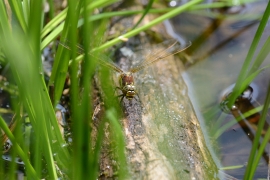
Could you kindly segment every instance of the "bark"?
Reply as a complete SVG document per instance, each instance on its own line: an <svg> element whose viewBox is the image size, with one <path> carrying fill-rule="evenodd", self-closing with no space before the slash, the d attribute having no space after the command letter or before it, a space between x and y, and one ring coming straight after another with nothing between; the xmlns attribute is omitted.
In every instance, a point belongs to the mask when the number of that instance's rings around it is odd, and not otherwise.
<svg viewBox="0 0 270 180"><path fill-rule="evenodd" d="M171 57L153 64L135 74L135 80L138 96L132 100L124 99L123 106L125 117L121 120L126 138L126 149L127 157L130 167L131 179L166 179L170 180L177 179L217 179L217 168L208 150L198 121L188 96L188 90L181 76L181 72L183 71L183 67L179 59L174 59L177 57L171 56ZM136 59L140 59L147 54L132 54L137 57L131 61L125 57L120 58L120 67L128 67L136 63ZM145 34L135 37L135 42L139 39L144 39L145 43L141 44L141 49L149 49L149 34ZM160 37L166 36L164 27L160 25L151 30ZM129 18L117 22L114 27L121 26L130 25L135 19ZM151 46L154 52L156 46ZM126 29L131 27L125 27Z"/></svg>
<svg viewBox="0 0 270 180"><path fill-rule="evenodd" d="M136 86L138 90L138 98L131 100L124 99L124 109L126 117L123 121L126 138L128 159L131 165L132 179L211 179L215 179L217 168L206 146L204 137L201 131L200 126L188 96L188 90L181 76L181 63L177 63L173 56L172 57L162 60L135 74Z"/></svg>

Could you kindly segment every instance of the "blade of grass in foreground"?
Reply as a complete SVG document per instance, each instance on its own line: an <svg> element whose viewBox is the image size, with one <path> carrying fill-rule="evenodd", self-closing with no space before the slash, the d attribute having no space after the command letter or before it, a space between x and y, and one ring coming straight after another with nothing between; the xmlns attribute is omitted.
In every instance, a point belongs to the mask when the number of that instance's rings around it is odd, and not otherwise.
<svg viewBox="0 0 270 180"><path fill-rule="evenodd" d="M13 146L20 157L24 163L26 167L26 172L29 179L39 179L27 156L22 149L18 144L15 138L12 133L8 127L6 123L2 118L0 115L0 124L1 130L3 130L6 135L7 135L11 142L12 142Z"/></svg>
<svg viewBox="0 0 270 180"><path fill-rule="evenodd" d="M192 6L188 9L189 13L197 14L201 16L211 17L212 18L230 19L237 20L235 19L242 20L254 20L261 19L262 15L260 14L256 15L252 14L242 15L244 14L237 15L239 14L233 15L221 15L220 13L216 13L207 11L204 12L200 11L193 11L198 9L217 8L228 7L228 3L214 2L216 3L204 4L199 4ZM41 33L41 36L43 40L41 44L41 49L43 49L58 36L60 35L63 30L64 26L64 22L63 21L66 17L67 9L69 8L67 8L64 10L51 20L44 28ZM102 19L109 18L117 16L129 16L139 14L143 14L145 13L147 9L145 10L136 10L120 11L108 12L104 12L100 14L95 14L88 18L89 21L96 21ZM165 13L171 11L176 8L164 8L160 9L149 9L148 13ZM84 24L83 19L80 19L78 24L78 28L82 26Z"/></svg>
<svg viewBox="0 0 270 180"><path fill-rule="evenodd" d="M68 50L63 47L59 46L57 51L56 56L54 60L54 63L49 83L49 86L54 85L55 91L54 95L55 99L54 106L58 102L61 96L68 68L69 62L69 54ZM44 44L46 44L53 40L58 34L56 34L61 32L61 40L59 41L64 41L64 39L68 39L69 41L73 41L69 38L68 38L68 34L73 34L69 32L70 30L70 26L72 19L75 15L75 14L70 13L71 11L69 10L64 12L66 13L61 13L61 16L57 17L57 18L62 19L66 17L65 24L63 30L57 28L57 32L53 31L52 36L50 34L50 39L45 39L43 40L41 48L44 48ZM116 1L117 0L113 0L107 1L103 0L101 1L94 1L93 3L89 3L87 7L87 12L92 9L104 6L112 3ZM80 14L85 11L80 10L75 13ZM49 26L46 26L46 31L50 29ZM70 47L76 51L75 45L74 47ZM55 22L51 24L51 26L55 25L53 24L60 21ZM77 23L76 26L77 28L78 21L77 19ZM77 34L75 31L72 33Z"/></svg>
<svg viewBox="0 0 270 180"><path fill-rule="evenodd" d="M67 169L68 163L62 163L59 161L57 156L55 161L52 154L57 152L59 157L67 162L68 162L68 154L66 150L61 147L64 143L60 133L52 105L45 85L43 76L39 68L40 63L38 61L31 48L30 42L37 42L34 40L29 42L29 38L21 31L13 27L12 33L8 27L2 27L5 35L1 34L0 35L2 42L4 51L8 61L15 81L18 87L20 99L22 100L25 109L29 117L35 133L36 139L42 142L40 149L45 158L51 179L57 179L57 175L55 167L55 162L59 167ZM40 54L40 51L34 53Z"/></svg>
<svg viewBox="0 0 270 180"><path fill-rule="evenodd" d="M167 19L171 18L191 8L196 4L200 3L203 0L193 0L179 7L172 10L147 24L143 26L137 28L127 33L109 41L100 46L95 48L91 50L91 52L100 51L102 51L118 43L122 42L123 39L132 37L143 31L148 29L157 24L162 22ZM81 55L77 57L76 60L79 61L85 56L83 55Z"/></svg>
<svg viewBox="0 0 270 180"><path fill-rule="evenodd" d="M21 28L22 28L24 32L27 32L27 26L28 28L25 18L22 6L22 3L20 1L16 1L12 0L14 1L8 1L10 6L12 10L12 14L15 15L15 16L17 19L19 23Z"/></svg>
<svg viewBox="0 0 270 180"><path fill-rule="evenodd" d="M141 22L148 13L152 6L154 2L154 0L150 0L147 5L141 17L138 21L133 27L132 29L135 29Z"/></svg>
<svg viewBox="0 0 270 180"><path fill-rule="evenodd" d="M228 106L229 110L231 108L234 103L237 97L242 93L240 87L243 83L244 79L248 76L248 70L251 69L253 70L251 71L257 70L255 69L260 67L249 67L250 65L256 49L263 33L266 26L267 25L270 14L270 1L268 1L268 4L265 11L262 19L257 30L252 43L249 50L243 65L237 80L234 88L229 99ZM254 65L258 64L256 63L258 62L254 62ZM257 59L257 61L262 61L259 59ZM245 85L248 86L248 84Z"/></svg>
<svg viewBox="0 0 270 180"><path fill-rule="evenodd" d="M125 142L122 128L121 127L117 118L118 114L115 110L116 109L110 108L112 109L107 110L106 115L109 120L110 126L111 124L111 129L113 136L113 138L117 144L116 145L116 152L118 156L119 169L119 173L118 175L119 179L126 179L128 176L128 168L125 155Z"/></svg>
<svg viewBox="0 0 270 180"><path fill-rule="evenodd" d="M267 95L262 112L261 117L259 121L258 128L256 132L256 133L252 147L245 174L244 179L251 180L253 179L254 174L259 162L260 158L265 147L269 139L270 133L268 128L267 135L264 139L264 143L261 146L258 152L257 151L257 150L259 146L261 134L264 124L265 123L268 111L268 108L270 104L270 83L269 81Z"/></svg>
<svg viewBox="0 0 270 180"><path fill-rule="evenodd" d="M79 179L86 177L90 179L97 179L90 175L97 174L97 169L92 168L99 165L95 164L95 165L90 164L93 163L92 143L90 138L91 136L91 113L92 107L91 100L92 102L91 91L91 78L94 71L94 67L93 62L89 56L85 56L83 66L81 66L81 70L79 70L80 63L73 60L70 67L71 89L71 103L72 119L74 122L72 123L73 135L73 165L74 163L73 172L73 177ZM71 55L72 59L75 59L77 55L76 40L78 19L80 18L78 13L77 17L70 21L72 24L69 29L70 33L68 38L71 44ZM93 24L85 23L82 29L84 42L83 44L85 49L89 49L90 40L91 40L90 36L93 35ZM88 21L88 14L92 14L94 12L83 11L83 17L86 23ZM88 0L81 1L81 7L87 7L85 6L91 2ZM75 11L80 12L80 8L76 9L72 8L70 3L69 7L69 11ZM82 76L78 77L78 71L80 71Z"/></svg>
<svg viewBox="0 0 270 180"><path fill-rule="evenodd" d="M260 67L262 63L268 55L270 53L269 48L270 50L270 35L265 42L258 55L248 73L248 75L252 74L253 73Z"/></svg>
<svg viewBox="0 0 270 180"><path fill-rule="evenodd" d="M253 178L255 173L255 171L258 166L258 165L263 153L265 152L265 149L269 142L270 136L270 128L268 128L268 129L260 146L256 156L254 160L254 162L252 166L251 170L249 174L250 174L249 176Z"/></svg>
<svg viewBox="0 0 270 180"><path fill-rule="evenodd" d="M127 179L128 176L129 178L128 165L125 154L125 143L124 139L123 130L120 124L120 120L123 116L119 101L112 90L114 87L110 74L110 70L106 67L101 67L99 75L100 75L99 78L101 82L100 84L105 97L103 99L106 112L105 113L106 116L103 121L108 125L107 131L109 130L111 145L115 145L112 147L114 153L113 158L116 158L118 164L119 164L117 173L118 172L117 176L121 179Z"/></svg>
<svg viewBox="0 0 270 180"><path fill-rule="evenodd" d="M93 49L93 51L101 51L106 49L122 41L122 39L132 37L143 31L148 29L155 25L160 23L167 19L171 18L187 10L196 4L200 3L203 0L192 0L185 4L176 8L161 16L153 20L147 24L143 26L139 27L135 29L108 42L104 44L97 48Z"/></svg>
<svg viewBox="0 0 270 180"><path fill-rule="evenodd" d="M11 69L13 73L15 81L18 86L20 96L31 120L31 124L32 124L36 132L38 132L36 135L37 140L43 142L43 147L44 153L48 153L49 157L46 161L50 165L47 167L52 167L49 170L51 178L57 178L56 172L53 165L52 151L50 151L50 145L47 140L43 138L47 136L47 132L44 131L44 128L39 128L39 123L47 120L44 118L48 117L48 114L44 114L42 107L40 105L47 102L40 101L40 95L45 95L43 90L46 90L42 86L40 73L39 73L37 64L32 61L36 61L31 54L31 50L26 48L25 49L26 45L18 43L17 40L22 40L18 42L28 42L23 40L18 36L23 36L21 32L17 37L13 32L13 36L8 38L8 42L4 40L5 46L5 53L10 63ZM53 110L50 112L54 114ZM36 157L40 159L42 157ZM29 81L29 76L31 78ZM16 50L16 53L13 51Z"/></svg>
<svg viewBox="0 0 270 180"><path fill-rule="evenodd" d="M72 61L69 72L71 85L70 88L70 104L72 115L71 113L72 125L72 143L73 141L72 147L73 151L72 158L72 163L73 165L71 171L71 175L72 179L84 179L84 177L88 177L87 173L89 172L88 157L89 149L88 142L84 145L84 140L89 138L89 129L88 118L84 116L84 108L82 102L84 97L80 97L85 93L90 93L85 91L81 92L80 85L80 77L78 74L80 68L80 64L73 60ZM76 59L77 51L76 45L77 39L77 25L79 17L79 13L81 9L82 5L85 5L83 0L77 3L71 0L67 2L69 7L68 12L67 21L69 22L67 27L68 37L70 44L71 52L70 50L71 59ZM65 64L65 65L67 69L67 64ZM87 138L83 135L88 136Z"/></svg>
<svg viewBox="0 0 270 180"><path fill-rule="evenodd" d="M68 15L67 12L68 12L68 8L67 8L62 11L47 24L43 29L41 33L41 38L42 38L46 37L44 40L41 47L42 47L42 49L46 46L48 42L53 42L51 41L57 37L63 29L62 23ZM91 9L96 9L105 7L118 1L119 0L101 0L90 3L89 3L83 7L86 7L86 12L91 11ZM51 34L56 34L56 36L51 36ZM56 33L54 30L54 29L58 29ZM83 13L83 11L80 11L80 13ZM50 37L51 38L47 38L49 35ZM58 27L61 26L60 28ZM47 42L44 42L45 41Z"/></svg>
<svg viewBox="0 0 270 180"><path fill-rule="evenodd" d="M216 139L221 135L227 130L234 125L243 120L243 118L246 118L256 113L260 112L263 108L264 107L260 106L258 107L257 107L253 109L248 111L243 114L235 119L232 119L232 120L225 124L217 130L213 137L214 138Z"/></svg>

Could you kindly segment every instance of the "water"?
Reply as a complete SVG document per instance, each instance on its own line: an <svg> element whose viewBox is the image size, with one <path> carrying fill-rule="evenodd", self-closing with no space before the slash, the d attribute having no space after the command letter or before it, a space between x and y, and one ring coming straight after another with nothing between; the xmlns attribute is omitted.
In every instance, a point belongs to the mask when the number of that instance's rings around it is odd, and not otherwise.
<svg viewBox="0 0 270 180"><path fill-rule="evenodd" d="M192 42L192 46L186 51L189 55L185 57L186 72L184 72L184 77L189 87L189 94L194 105L195 109L203 128L203 131L207 133L209 144L214 151L219 160L220 168L225 167L238 166L238 168L233 168L229 170L220 170L235 178L243 179L243 176L252 144L252 136L255 131L252 124L244 128L236 123L228 128L222 130L226 123L235 122L233 115L222 112L219 107L221 93L231 85L235 83L258 26L258 21L253 19L245 20L238 20L234 18L220 19L209 18L201 15L189 14L182 14L171 21L174 29L177 34L177 38L181 38ZM266 90L269 80L270 70L265 70L253 82L258 89L256 89L257 97L252 100L252 105L257 107L264 102ZM258 16L263 12L266 6L266 1L255 2L238 8L236 15L249 15ZM267 178L268 170L267 164L269 151L268 147L258 167L254 179ZM269 24L258 47L260 48L270 33ZM213 11L207 10L203 13L210 15ZM270 57L268 57L264 64L270 63Z"/></svg>

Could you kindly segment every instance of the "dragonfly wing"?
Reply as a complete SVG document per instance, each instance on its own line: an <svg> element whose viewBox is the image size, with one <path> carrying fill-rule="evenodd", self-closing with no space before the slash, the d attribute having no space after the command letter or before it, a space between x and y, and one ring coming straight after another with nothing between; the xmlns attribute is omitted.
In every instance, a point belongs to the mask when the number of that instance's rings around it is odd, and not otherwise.
<svg viewBox="0 0 270 180"><path fill-rule="evenodd" d="M167 48L158 47L155 51L147 56L146 57L144 61L139 64L139 65L135 67L130 70L133 74L134 73L138 71L139 71L145 67L151 65L151 64L163 59L164 59L175 54L179 53L183 51L189 47L191 46L191 41L186 47L182 48L179 47L181 47L178 42L179 41L175 41Z"/></svg>
<svg viewBox="0 0 270 180"><path fill-rule="evenodd" d="M72 43L70 41L65 39L64 41L58 41L58 43L67 49L71 51L70 44ZM77 52L76 50L77 54L78 54L82 55L86 53L85 52L82 46L78 44L76 44Z"/></svg>
<svg viewBox="0 0 270 180"><path fill-rule="evenodd" d="M109 57L100 54L99 57L97 57L90 53L88 53L90 56L98 60L97 62L101 65L107 67L116 71L120 73L123 73L123 71L116 65L111 61ZM66 40L65 41L61 41L61 43L59 40L59 44L66 48L66 49L71 50L70 46L68 45L70 45L70 41ZM78 44L76 45L77 49L77 53L81 55L84 55L85 54L85 50L84 49L81 45Z"/></svg>
<svg viewBox="0 0 270 180"><path fill-rule="evenodd" d="M123 69L122 71L121 68L117 66L117 65L112 62L110 58L104 55L99 54L99 57L94 56L91 54L90 54L92 57L97 59L98 60L97 62L101 65L107 67L116 71L116 72L123 73Z"/></svg>

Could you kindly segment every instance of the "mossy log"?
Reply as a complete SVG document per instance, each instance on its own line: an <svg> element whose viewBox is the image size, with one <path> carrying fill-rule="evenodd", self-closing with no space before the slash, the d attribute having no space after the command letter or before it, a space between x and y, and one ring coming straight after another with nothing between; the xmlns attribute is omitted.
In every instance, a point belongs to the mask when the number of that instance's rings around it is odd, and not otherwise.
<svg viewBox="0 0 270 180"><path fill-rule="evenodd" d="M180 59L177 59L174 55L157 62L135 74L135 82L137 89L138 96L131 100L124 99L122 103L125 117L119 121L123 124L123 129L126 139L126 150L130 173L131 175L130 179L166 179L170 180L177 179L218 179L218 170L206 145L199 123L188 95L188 90L181 75L183 71L183 66ZM119 26L123 26L127 29L131 27L125 27L134 23L134 16L117 21L113 28ZM140 44L142 49L150 49L148 33L135 37L135 39L143 39L144 43ZM123 56L119 61L121 68L130 67L137 63L135 57L135 61L131 61ZM161 24L152 29L152 32L161 33L160 37L164 37L166 30ZM139 59L147 54L136 54ZM151 45L152 50L155 51L155 45Z"/></svg>
<svg viewBox="0 0 270 180"><path fill-rule="evenodd" d="M180 61L173 56L171 56L152 65L135 74L135 81L139 97L132 100L125 99L123 104L126 117L123 120L128 158L131 165L132 179L210 179L215 179L217 168L206 146L204 137L201 131L200 126L191 103L188 96L188 90L181 76L182 67Z"/></svg>

